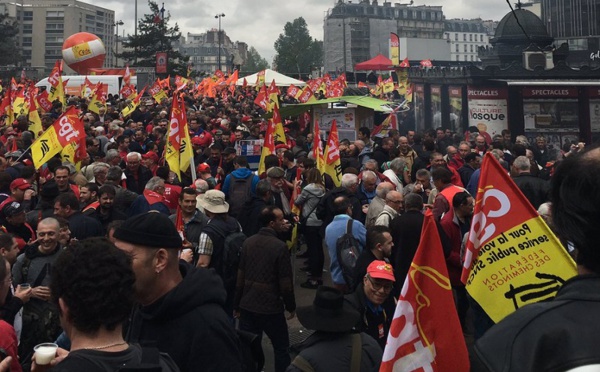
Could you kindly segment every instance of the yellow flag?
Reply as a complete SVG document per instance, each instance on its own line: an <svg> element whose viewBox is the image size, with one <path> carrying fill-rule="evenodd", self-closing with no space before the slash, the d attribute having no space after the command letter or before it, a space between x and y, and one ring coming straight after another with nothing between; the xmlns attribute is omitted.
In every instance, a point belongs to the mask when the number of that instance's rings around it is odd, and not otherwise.
<svg viewBox="0 0 600 372"><path fill-rule="evenodd" d="M287 142L285 132L283 128L282 122L280 114L279 109L276 105L273 110L273 115L272 119L271 119L275 126L275 129L273 134L274 138L274 143L280 142L286 144Z"/></svg>
<svg viewBox="0 0 600 372"><path fill-rule="evenodd" d="M176 93L173 98L170 125L170 129L168 139L165 148L165 158L169 166L170 170L177 174L181 180L181 172L185 172L190 166L191 160L194 156L187 124L187 117L184 103Z"/></svg>
<svg viewBox="0 0 600 372"><path fill-rule="evenodd" d="M139 106L141 98L146 88L144 87L140 93L136 95L136 97L122 110L121 114L124 119L128 116Z"/></svg>
<svg viewBox="0 0 600 372"><path fill-rule="evenodd" d="M339 147L339 139L337 127L335 119L332 122L331 131L330 131L325 152L325 171L332 179L336 187L341 186L341 165Z"/></svg>
<svg viewBox="0 0 600 372"><path fill-rule="evenodd" d="M29 106L26 101L25 98L24 94L24 90L25 89L21 88L16 97L12 105L12 109L15 117L18 118L19 116L28 115L29 111Z"/></svg>
<svg viewBox="0 0 600 372"><path fill-rule="evenodd" d="M29 129L33 134L36 139L43 130L41 120L39 114L37 110L33 89L31 89L28 95L29 115L28 113L29 123Z"/></svg>
<svg viewBox="0 0 600 372"><path fill-rule="evenodd" d="M53 69L48 77L48 81L51 85L48 93L48 98L50 102L58 100L62 103L63 111L66 106L66 102L63 83L62 76L62 72L60 60L57 60Z"/></svg>
<svg viewBox="0 0 600 372"><path fill-rule="evenodd" d="M62 149L72 142L79 141L86 136L83 123L78 116L77 110L73 106L60 116L51 127L48 128L31 146L32 159L34 163L35 168L38 169L55 155L62 151Z"/></svg>

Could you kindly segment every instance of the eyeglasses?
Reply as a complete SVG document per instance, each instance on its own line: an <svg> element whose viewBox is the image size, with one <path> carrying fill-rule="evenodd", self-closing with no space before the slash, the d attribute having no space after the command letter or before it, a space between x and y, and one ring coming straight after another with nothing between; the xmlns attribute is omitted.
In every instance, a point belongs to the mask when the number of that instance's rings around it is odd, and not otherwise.
<svg viewBox="0 0 600 372"><path fill-rule="evenodd" d="M385 283L376 282L368 275L367 274L367 278L373 287L374 291L378 291L382 289L386 292L390 292L393 287L393 283L389 282L384 284Z"/></svg>
<svg viewBox="0 0 600 372"><path fill-rule="evenodd" d="M396 204L403 204L403 200L389 200L389 202Z"/></svg>

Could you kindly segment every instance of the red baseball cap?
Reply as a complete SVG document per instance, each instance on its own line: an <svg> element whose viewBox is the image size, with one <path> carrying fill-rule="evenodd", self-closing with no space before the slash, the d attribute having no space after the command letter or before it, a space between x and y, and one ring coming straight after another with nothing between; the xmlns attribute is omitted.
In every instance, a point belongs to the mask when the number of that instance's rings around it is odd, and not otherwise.
<svg viewBox="0 0 600 372"><path fill-rule="evenodd" d="M196 145L204 147L208 147L212 142L212 135L207 131L203 131L201 134L191 139L193 145Z"/></svg>
<svg viewBox="0 0 600 372"><path fill-rule="evenodd" d="M391 281L395 282L394 272L392 266L384 261L379 260L375 260L368 266L367 270L367 274L372 278L382 279Z"/></svg>
<svg viewBox="0 0 600 372"><path fill-rule="evenodd" d="M211 173L211 171L210 166L206 163L202 163L197 166L197 173Z"/></svg>
<svg viewBox="0 0 600 372"><path fill-rule="evenodd" d="M30 188L31 188L31 184L26 180L23 178L18 178L11 182L11 183L9 187L11 190L15 189L26 190Z"/></svg>
<svg viewBox="0 0 600 372"><path fill-rule="evenodd" d="M143 157L141 158L147 159L151 159L155 162L158 162L159 158L159 156L153 151L149 151L141 156Z"/></svg>

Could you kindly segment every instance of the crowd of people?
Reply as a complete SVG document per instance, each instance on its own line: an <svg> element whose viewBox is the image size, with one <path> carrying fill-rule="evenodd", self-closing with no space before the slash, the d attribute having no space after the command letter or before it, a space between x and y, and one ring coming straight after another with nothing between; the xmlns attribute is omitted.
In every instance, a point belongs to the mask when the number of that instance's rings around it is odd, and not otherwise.
<svg viewBox="0 0 600 372"><path fill-rule="evenodd" d="M250 86L218 98L184 96L194 158L195 180L190 167L178 177L165 163L163 155L170 117L170 102L146 100L126 119L119 115L126 102L109 95L108 108L94 115L83 100L73 97L68 104L78 106L85 126L87 155L77 166L56 156L36 170L27 149L34 138L22 118L0 129L3 155L0 159L0 345L8 356L4 362L12 372L38 368L32 351L39 343L54 342L60 346L53 364L53 371L111 371L123 367L158 366L164 371L261 371L260 342L264 332L273 346L275 371L375 370L381 361L397 300L420 240L425 208L431 209L438 227L462 330L483 341L477 351L482 370L500 370L504 360L492 353L500 342L509 342L493 323L468 295L461 280L463 239L470 229L482 158L490 152L512 177L525 196L572 249L588 282L564 286L586 292L598 287L599 255L593 248L600 207L594 191L600 184L592 171L598 167L597 149L586 150L579 143L559 151L548 148L543 136L530 143L525 136L512 136L508 130L493 138L472 128L464 134L440 128L419 132L391 129L385 137L372 136L369 127L358 128L355 140L340 140L342 183L336 187L331 177L318 169L313 154L314 135L307 117L285 121L286 139L276 143L276 152L264 158L264 174L251 171L246 157L239 154L240 141L264 138L267 124L253 100L257 92ZM308 275L299 286L315 291L314 303L296 308L293 259L306 260L300 269ZM316 332L299 345L290 345L287 320L297 316L303 326ZM358 258L351 267L338 255L344 238L350 240L357 250ZM295 226L301 236L298 255L286 245ZM42 116L43 129L49 128L62 108ZM527 370L547 370L546 365L536 360L525 364ZM535 356L515 355L515 363L545 356L543 349ZM563 350L565 360L577 364L570 345ZM543 333L541 323L537 333L518 340L527 351L526 342ZM525 329L530 315L513 321ZM474 319L467 316L469 309L480 315ZM578 301L566 293L563 301Z"/></svg>

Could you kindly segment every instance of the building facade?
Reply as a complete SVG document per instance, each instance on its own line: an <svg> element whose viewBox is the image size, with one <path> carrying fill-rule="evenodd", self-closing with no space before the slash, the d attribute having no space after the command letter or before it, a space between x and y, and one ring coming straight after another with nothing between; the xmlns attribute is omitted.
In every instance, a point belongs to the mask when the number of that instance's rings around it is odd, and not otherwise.
<svg viewBox="0 0 600 372"><path fill-rule="evenodd" d="M444 38L450 43L450 57L451 61L479 62L478 53L479 48L489 46L489 42L490 34L488 30L481 19L468 20L458 19L445 20L445 27Z"/></svg>
<svg viewBox="0 0 600 372"><path fill-rule="evenodd" d="M414 6L398 3L384 2L380 5L377 0L362 0L354 2L339 0L334 7L328 10L324 22L324 72L354 71L354 65L367 60L381 53L389 58L389 42L390 32L395 32L402 38L413 39L417 38L442 40L444 36L444 18L441 6Z"/></svg>
<svg viewBox="0 0 600 372"><path fill-rule="evenodd" d="M239 69L246 59L247 55L248 47L247 43L239 41L234 42L229 38L224 30L221 30L221 39L219 44L219 31L216 29L210 29L206 33L198 34L187 33L187 35L178 46L179 53L190 57L192 69L200 73L214 73L219 67L219 46L220 50L221 70L226 71L232 71L234 67Z"/></svg>
<svg viewBox="0 0 600 372"><path fill-rule="evenodd" d="M563 43L568 43L570 51L568 62L572 66L579 66L588 65L596 67L600 66L600 0L538 0L535 2L541 2L541 18L544 22L550 35L555 38L555 43L557 46Z"/></svg>
<svg viewBox="0 0 600 372"><path fill-rule="evenodd" d="M62 59L62 44L70 36L79 32L87 32L97 35L103 42L106 49L106 56L104 67L108 67L114 64L114 54L116 38L115 31L115 12L111 10L75 0L20 0L16 2L12 0L0 0L0 11L3 11L11 17L17 19L19 27L19 34L17 38L17 44L22 53L24 66L37 70L44 74L49 72L57 60ZM65 73L74 73L74 72L65 65Z"/></svg>

